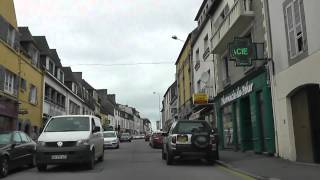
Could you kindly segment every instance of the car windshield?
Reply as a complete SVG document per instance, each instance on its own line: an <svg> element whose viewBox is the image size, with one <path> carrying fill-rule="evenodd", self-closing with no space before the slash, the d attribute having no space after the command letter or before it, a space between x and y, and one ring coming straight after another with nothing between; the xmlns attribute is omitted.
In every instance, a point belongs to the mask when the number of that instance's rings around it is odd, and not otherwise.
<svg viewBox="0 0 320 180"><path fill-rule="evenodd" d="M173 130L172 133L177 134L191 134L197 132L210 132L210 128L209 127L206 123L202 122L181 122L177 124Z"/></svg>
<svg viewBox="0 0 320 180"><path fill-rule="evenodd" d="M46 127L45 132L57 132L76 131L89 131L90 129L89 117L58 117L56 118L51 119Z"/></svg>
<svg viewBox="0 0 320 180"><path fill-rule="evenodd" d="M106 132L108 133L104 133L104 137L106 138L111 137L116 137L116 134L113 132Z"/></svg>
<svg viewBox="0 0 320 180"><path fill-rule="evenodd" d="M0 144L2 145L9 144L11 141L11 137L12 133L8 132L2 132L4 133L0 133Z"/></svg>

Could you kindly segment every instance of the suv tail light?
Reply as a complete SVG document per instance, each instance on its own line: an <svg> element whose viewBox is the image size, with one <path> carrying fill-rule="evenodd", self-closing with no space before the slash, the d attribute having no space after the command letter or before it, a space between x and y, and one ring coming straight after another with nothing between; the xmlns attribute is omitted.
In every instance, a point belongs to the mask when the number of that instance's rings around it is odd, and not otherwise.
<svg viewBox="0 0 320 180"><path fill-rule="evenodd" d="M173 136L172 139L172 143L175 144L176 144L176 139L177 141L176 136Z"/></svg>
<svg viewBox="0 0 320 180"><path fill-rule="evenodd" d="M215 136L212 136L211 139L211 144L216 144L217 142Z"/></svg>

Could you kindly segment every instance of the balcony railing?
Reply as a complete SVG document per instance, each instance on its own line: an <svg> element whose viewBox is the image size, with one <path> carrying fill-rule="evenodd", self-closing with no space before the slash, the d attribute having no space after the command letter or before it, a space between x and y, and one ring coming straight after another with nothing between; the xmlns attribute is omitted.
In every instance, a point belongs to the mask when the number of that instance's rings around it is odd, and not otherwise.
<svg viewBox="0 0 320 180"><path fill-rule="evenodd" d="M213 29L213 36L211 40L214 53L220 53L224 51L227 47L227 44L232 41L234 37L238 35L244 31L252 21L254 17L254 13L252 10L252 0L237 0L224 19L218 19L217 22L217 27ZM221 21L221 23L218 22L219 21Z"/></svg>

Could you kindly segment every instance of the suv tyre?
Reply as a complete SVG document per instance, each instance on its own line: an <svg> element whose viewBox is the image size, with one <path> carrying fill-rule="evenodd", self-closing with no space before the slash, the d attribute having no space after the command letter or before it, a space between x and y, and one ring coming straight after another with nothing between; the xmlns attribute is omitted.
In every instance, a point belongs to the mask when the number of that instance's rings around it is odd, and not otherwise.
<svg viewBox="0 0 320 180"><path fill-rule="evenodd" d="M174 158L173 154L172 154L168 151L166 154L166 164L168 165L172 165L173 163Z"/></svg>

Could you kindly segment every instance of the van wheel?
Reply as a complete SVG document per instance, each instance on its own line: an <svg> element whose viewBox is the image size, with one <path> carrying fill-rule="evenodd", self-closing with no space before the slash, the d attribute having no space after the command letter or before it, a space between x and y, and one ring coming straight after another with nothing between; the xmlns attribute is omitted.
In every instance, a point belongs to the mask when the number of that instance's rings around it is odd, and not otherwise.
<svg viewBox="0 0 320 180"><path fill-rule="evenodd" d="M9 169L9 164L8 159L7 157L3 157L0 161L0 169L1 167L0 172L0 177L6 177L8 175Z"/></svg>
<svg viewBox="0 0 320 180"><path fill-rule="evenodd" d="M38 171L40 171L41 172L46 171L47 167L47 165L45 164L38 164L37 167Z"/></svg>
<svg viewBox="0 0 320 180"><path fill-rule="evenodd" d="M99 162L103 162L104 160L104 148L102 154L98 159Z"/></svg>
<svg viewBox="0 0 320 180"><path fill-rule="evenodd" d="M90 170L94 169L95 159L95 150L93 149L91 153L91 157L90 160L87 165L88 165L88 169Z"/></svg>

